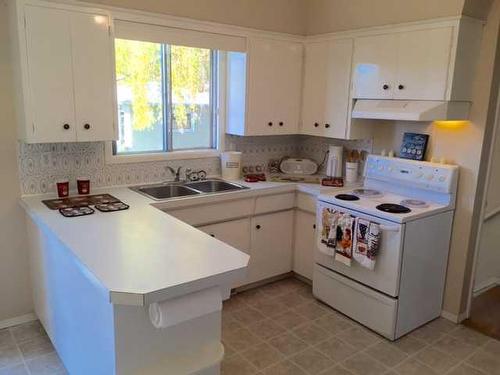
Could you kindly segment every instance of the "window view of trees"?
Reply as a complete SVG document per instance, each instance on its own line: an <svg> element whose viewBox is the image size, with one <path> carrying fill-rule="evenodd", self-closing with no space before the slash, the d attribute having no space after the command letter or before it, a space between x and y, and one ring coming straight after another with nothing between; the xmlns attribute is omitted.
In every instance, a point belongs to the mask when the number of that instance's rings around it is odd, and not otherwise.
<svg viewBox="0 0 500 375"><path fill-rule="evenodd" d="M212 50L130 40L116 39L115 44L117 91L120 138L116 143L116 153L133 153L166 151L170 149L209 148L213 147L212 127L212 110L211 86L213 81L211 61ZM170 134L170 142L167 142L167 134Z"/></svg>

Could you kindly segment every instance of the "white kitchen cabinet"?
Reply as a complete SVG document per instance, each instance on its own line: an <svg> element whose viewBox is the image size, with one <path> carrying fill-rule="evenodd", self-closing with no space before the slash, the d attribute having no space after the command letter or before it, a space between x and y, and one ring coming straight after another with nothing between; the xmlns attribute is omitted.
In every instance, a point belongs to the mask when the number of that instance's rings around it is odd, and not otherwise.
<svg viewBox="0 0 500 375"><path fill-rule="evenodd" d="M18 44L14 47L16 65L16 84L18 104L17 109L20 120L20 139L30 143L90 141L108 140L117 139L115 115L116 109L114 73L113 40L109 14L89 13L79 8L26 5L15 1L17 21L13 26Z"/></svg>
<svg viewBox="0 0 500 375"><path fill-rule="evenodd" d="M316 219L315 214L299 210L297 210L295 214L294 239L294 255L293 270L298 274L311 280L312 280L314 261L315 235L315 226Z"/></svg>
<svg viewBox="0 0 500 375"><path fill-rule="evenodd" d="M303 45L297 42L264 38L249 38L247 59L243 59L239 56L229 56L229 68L234 70L247 72L246 90L239 93L246 96L246 111L245 122L238 121L228 124L226 131L230 134L241 135L269 135L298 134L300 98L301 94ZM230 100L240 104L242 100L236 100L231 93ZM247 64L246 70L237 65ZM230 107L228 112L233 113Z"/></svg>
<svg viewBox="0 0 500 375"><path fill-rule="evenodd" d="M288 210L280 212L256 216L252 218L250 262L248 272L248 282L254 282L289 272L292 270L293 236L293 224L294 210Z"/></svg>
<svg viewBox="0 0 500 375"><path fill-rule="evenodd" d="M447 95L449 69L453 40L453 27L446 27L430 28L357 38L355 43L353 63L354 67L353 76L353 97L361 99L404 99L427 100L445 100Z"/></svg>
<svg viewBox="0 0 500 375"><path fill-rule="evenodd" d="M307 43L305 49L305 70L303 96L301 133L303 134L335 138L345 138L349 115L349 98L353 44L353 39L337 39L335 40Z"/></svg>
<svg viewBox="0 0 500 375"><path fill-rule="evenodd" d="M198 229L223 242L228 244L241 251L250 254L251 241L250 236L251 230L251 221L248 217L244 219L235 220L209 225L199 227ZM237 287L248 283L247 279L242 281L232 286ZM251 265L249 265L250 270Z"/></svg>

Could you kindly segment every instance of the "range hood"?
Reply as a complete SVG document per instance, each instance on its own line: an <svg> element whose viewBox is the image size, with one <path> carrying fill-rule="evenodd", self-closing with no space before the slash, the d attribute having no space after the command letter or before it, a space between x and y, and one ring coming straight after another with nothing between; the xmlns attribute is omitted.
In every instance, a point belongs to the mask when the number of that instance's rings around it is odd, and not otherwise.
<svg viewBox="0 0 500 375"><path fill-rule="evenodd" d="M470 103L457 101L427 101L405 100L371 100L357 99L354 105L351 118L368 119L398 120L409 121L427 121L450 120L468 120Z"/></svg>

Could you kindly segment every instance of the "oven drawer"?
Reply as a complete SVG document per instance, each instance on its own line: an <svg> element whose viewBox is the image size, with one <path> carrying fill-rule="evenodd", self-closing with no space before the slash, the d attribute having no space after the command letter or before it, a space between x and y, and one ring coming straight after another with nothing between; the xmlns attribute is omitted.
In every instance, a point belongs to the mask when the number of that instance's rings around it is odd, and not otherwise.
<svg viewBox="0 0 500 375"><path fill-rule="evenodd" d="M373 288L393 297L397 297L399 292L399 284L403 251L404 234L405 224L398 224L385 220L368 216L358 212L353 211L324 202L319 201L317 205L317 235L315 257L315 262L321 265L369 287ZM374 271L362 266L353 259L350 267L344 264L334 260L334 256L325 254L321 249L325 249L326 245L321 243L322 227L322 212L323 208L330 208L341 212L348 213L355 217L363 218L379 224L381 230L379 250L377 256Z"/></svg>
<svg viewBox="0 0 500 375"><path fill-rule="evenodd" d="M361 285L321 266L316 264L314 269L313 286L313 294L318 298L337 310L391 340L395 340L395 329L397 317L397 300L384 295Z"/></svg>

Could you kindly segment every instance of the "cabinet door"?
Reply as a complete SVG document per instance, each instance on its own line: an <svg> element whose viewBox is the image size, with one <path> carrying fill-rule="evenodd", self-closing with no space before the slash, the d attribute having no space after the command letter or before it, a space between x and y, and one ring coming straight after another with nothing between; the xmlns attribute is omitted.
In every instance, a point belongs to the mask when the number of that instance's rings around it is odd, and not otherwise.
<svg viewBox="0 0 500 375"><path fill-rule="evenodd" d="M301 129L301 133L310 135L323 136L324 126L325 103L327 90L327 72L329 49L329 41L324 42L315 42L306 45L305 50L304 82L303 91L302 120Z"/></svg>
<svg viewBox="0 0 500 375"><path fill-rule="evenodd" d="M253 217L252 220L251 243L251 256L248 276L250 282L254 282L292 271L292 254L293 210L281 212Z"/></svg>
<svg viewBox="0 0 500 375"><path fill-rule="evenodd" d="M298 121L300 101L301 82L302 45L298 43L268 39L253 38L249 40L249 53L248 108L246 130L246 135L260 135L293 134L298 132Z"/></svg>
<svg viewBox="0 0 500 375"><path fill-rule="evenodd" d="M440 28L407 32L399 34L398 45L398 66L394 92L397 99L442 100L446 100L446 94L452 43L452 27Z"/></svg>
<svg viewBox="0 0 500 375"><path fill-rule="evenodd" d="M31 108L25 109L32 112L33 124L26 124L29 128L26 134L33 134L29 138L30 142L74 142L76 138L72 60L70 22L70 17L68 11L32 6L25 6L28 68L29 72L30 104Z"/></svg>
<svg viewBox="0 0 500 375"><path fill-rule="evenodd" d="M295 230L294 234L295 238L294 243L294 261L293 270L298 274L312 280L314 261L315 237L315 215L313 214L297 210L295 214Z"/></svg>
<svg viewBox="0 0 500 375"><path fill-rule="evenodd" d="M396 64L398 41L397 34L387 34L375 36L363 37L355 39L353 63L353 98L376 99L392 99L393 95L394 83L396 76Z"/></svg>
<svg viewBox="0 0 500 375"><path fill-rule="evenodd" d="M250 227L251 223L250 219L242 219L198 227L200 230L218 239L223 242L228 244L239 250L249 254L250 252ZM247 279L243 280L232 286L234 288L249 283L248 278L250 272L251 264L250 262L247 272Z"/></svg>
<svg viewBox="0 0 500 375"><path fill-rule="evenodd" d="M72 47L75 94L77 141L91 141L112 140L117 138L115 128L115 113L116 109L113 76L114 78L113 55L113 43L111 38L109 17L105 15L88 14L73 12L71 16L71 25Z"/></svg>
<svg viewBox="0 0 500 375"><path fill-rule="evenodd" d="M348 123L349 109L349 95L351 79L351 73L353 46L353 39L347 39L345 40L337 40L329 42L328 55L328 64L327 73L324 78L327 83L327 89L325 95L325 105L323 134L321 135L332 138L345 138Z"/></svg>

